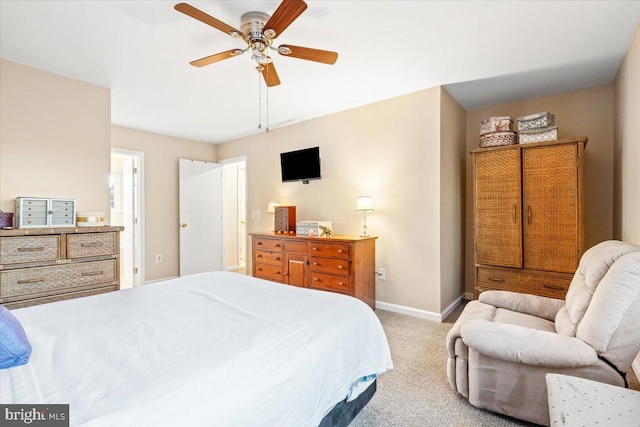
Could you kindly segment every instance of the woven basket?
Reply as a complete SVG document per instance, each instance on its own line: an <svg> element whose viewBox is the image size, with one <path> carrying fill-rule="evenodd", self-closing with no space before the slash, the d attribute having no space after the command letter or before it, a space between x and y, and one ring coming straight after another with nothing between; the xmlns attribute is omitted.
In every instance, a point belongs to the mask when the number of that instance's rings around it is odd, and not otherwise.
<svg viewBox="0 0 640 427"><path fill-rule="evenodd" d="M7 213L0 210L0 228L12 228L13 226L13 213Z"/></svg>
<svg viewBox="0 0 640 427"><path fill-rule="evenodd" d="M483 148L487 147L500 146L511 145L516 143L516 132L496 132L480 136L479 146Z"/></svg>

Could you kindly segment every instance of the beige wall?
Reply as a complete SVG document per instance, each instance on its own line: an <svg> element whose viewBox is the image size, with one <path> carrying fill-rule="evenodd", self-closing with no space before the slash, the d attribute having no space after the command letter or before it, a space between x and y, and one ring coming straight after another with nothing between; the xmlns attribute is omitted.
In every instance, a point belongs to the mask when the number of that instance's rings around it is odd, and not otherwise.
<svg viewBox="0 0 640 427"><path fill-rule="evenodd" d="M466 132L466 112L445 90L441 90L441 141L440 146L441 152L440 193L440 220L441 224L440 237L441 281L441 306L443 310L464 293L465 221L465 186Z"/></svg>
<svg viewBox="0 0 640 427"><path fill-rule="evenodd" d="M331 220L335 233L358 235L362 228L362 214L354 211L357 195L369 195L373 197L375 211L367 215L368 231L379 238L376 244L376 268L383 267L387 269L387 281L376 280L376 300L437 313L441 311L440 286L459 288L458 284L442 283L440 258L441 218L440 201L441 197L440 110L441 89L437 87L391 99L263 133L217 146L220 159L246 155L249 193L248 211L261 210L261 219L249 218L249 231L263 231L271 229L273 217L264 213L270 200L297 206L297 218L301 220ZM308 183L281 183L279 157L281 152L314 146L320 146L322 179ZM452 101L447 97L447 109L452 108Z"/></svg>
<svg viewBox="0 0 640 427"><path fill-rule="evenodd" d="M0 59L0 209L10 212L15 211L15 197L22 196L75 198L77 202L77 209L87 211L103 211L109 216L110 126L110 89L71 79Z"/></svg>
<svg viewBox="0 0 640 427"><path fill-rule="evenodd" d="M640 245L640 190L638 186L640 182L640 58L640 27L639 25L614 83L615 144L614 149L614 238ZM640 353L634 361L634 368L636 375L640 377Z"/></svg>
<svg viewBox="0 0 640 427"><path fill-rule="evenodd" d="M180 158L208 161L217 161L216 145L204 143L116 126L111 127L111 147L144 152L144 178L145 192L144 197L145 225L145 282L179 275L179 206L178 189L179 183L178 166ZM163 254L163 263L155 263L155 254Z"/></svg>
<svg viewBox="0 0 640 427"><path fill-rule="evenodd" d="M615 104L614 110L615 116L615 171L614 180L615 184L614 207L614 237L640 245L640 98L640 27L639 25L614 84Z"/></svg>
<svg viewBox="0 0 640 427"><path fill-rule="evenodd" d="M515 127L517 117L542 111L549 111L555 115L559 138L585 136L589 138L585 152L585 244L588 248L603 240L612 239L613 233L613 85L605 85L595 87L473 110L467 112L467 150L478 148L480 122L487 117L505 115L513 116ZM466 292L473 292L473 228L471 156L467 153L466 252Z"/></svg>

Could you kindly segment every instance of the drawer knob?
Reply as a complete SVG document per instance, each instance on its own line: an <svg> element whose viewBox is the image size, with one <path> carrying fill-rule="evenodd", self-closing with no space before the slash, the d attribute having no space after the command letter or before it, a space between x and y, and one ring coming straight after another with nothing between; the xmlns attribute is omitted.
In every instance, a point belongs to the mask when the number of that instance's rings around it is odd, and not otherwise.
<svg viewBox="0 0 640 427"><path fill-rule="evenodd" d="M274 247L279 247L282 245L278 244L275 244Z"/></svg>
<svg viewBox="0 0 640 427"><path fill-rule="evenodd" d="M343 269L343 266L342 265L338 265L337 268L339 269Z"/></svg>
<svg viewBox="0 0 640 427"><path fill-rule="evenodd" d="M319 249L316 247L312 247L313 252L314 251L317 251Z"/></svg>
<svg viewBox="0 0 640 427"><path fill-rule="evenodd" d="M316 266L319 264L317 262L313 262L313 265Z"/></svg>
<svg viewBox="0 0 640 427"><path fill-rule="evenodd" d="M262 258L262 256L263 255L259 254L255 257L258 258Z"/></svg>
<svg viewBox="0 0 640 427"><path fill-rule="evenodd" d="M316 277L314 277L313 280L314 281L318 282L320 280Z"/></svg>
<svg viewBox="0 0 640 427"><path fill-rule="evenodd" d="M340 286L344 286L344 283L342 282L338 282L339 287Z"/></svg>
<svg viewBox="0 0 640 427"><path fill-rule="evenodd" d="M260 267L255 270L259 271L262 271L263 269Z"/></svg>
<svg viewBox="0 0 640 427"><path fill-rule="evenodd" d="M342 254L343 252L343 250L342 249L338 249L338 253Z"/></svg>
<svg viewBox="0 0 640 427"><path fill-rule="evenodd" d="M262 241L261 243L260 241L255 244L258 246L262 246Z"/></svg>
<svg viewBox="0 0 640 427"><path fill-rule="evenodd" d="M276 257L276 258L274 259L278 261L282 259L280 257Z"/></svg>
<svg viewBox="0 0 640 427"><path fill-rule="evenodd" d="M503 278L489 277L490 282L491 281L498 282L505 282L505 279Z"/></svg>

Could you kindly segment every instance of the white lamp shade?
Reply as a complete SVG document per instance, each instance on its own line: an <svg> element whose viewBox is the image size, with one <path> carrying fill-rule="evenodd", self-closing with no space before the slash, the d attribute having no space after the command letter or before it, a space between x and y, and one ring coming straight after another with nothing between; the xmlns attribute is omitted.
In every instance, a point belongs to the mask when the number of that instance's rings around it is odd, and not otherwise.
<svg viewBox="0 0 640 427"><path fill-rule="evenodd" d="M268 203L267 213L274 214L275 214L275 207L280 206L280 202L274 201L272 201Z"/></svg>
<svg viewBox="0 0 640 427"><path fill-rule="evenodd" d="M374 211L372 197L370 196L359 196L357 200L356 211Z"/></svg>

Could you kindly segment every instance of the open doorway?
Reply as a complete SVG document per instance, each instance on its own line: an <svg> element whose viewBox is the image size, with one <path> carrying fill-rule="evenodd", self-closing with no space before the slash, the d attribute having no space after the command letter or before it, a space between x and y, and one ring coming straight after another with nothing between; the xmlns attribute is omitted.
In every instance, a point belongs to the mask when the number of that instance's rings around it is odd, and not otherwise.
<svg viewBox="0 0 640 427"><path fill-rule="evenodd" d="M247 244L246 209L247 200L246 179L246 156L221 161L223 186L222 193L223 205L224 255L224 270L246 274L247 260Z"/></svg>
<svg viewBox="0 0 640 427"><path fill-rule="evenodd" d="M144 241L142 234L143 226L143 203L142 199L143 191L143 167L144 153L140 152L121 149L112 149L111 156L111 173L110 177L111 205L110 216L112 225L124 226L124 230L120 236L120 289L140 286L144 277L144 268L142 255L144 251L143 245Z"/></svg>

